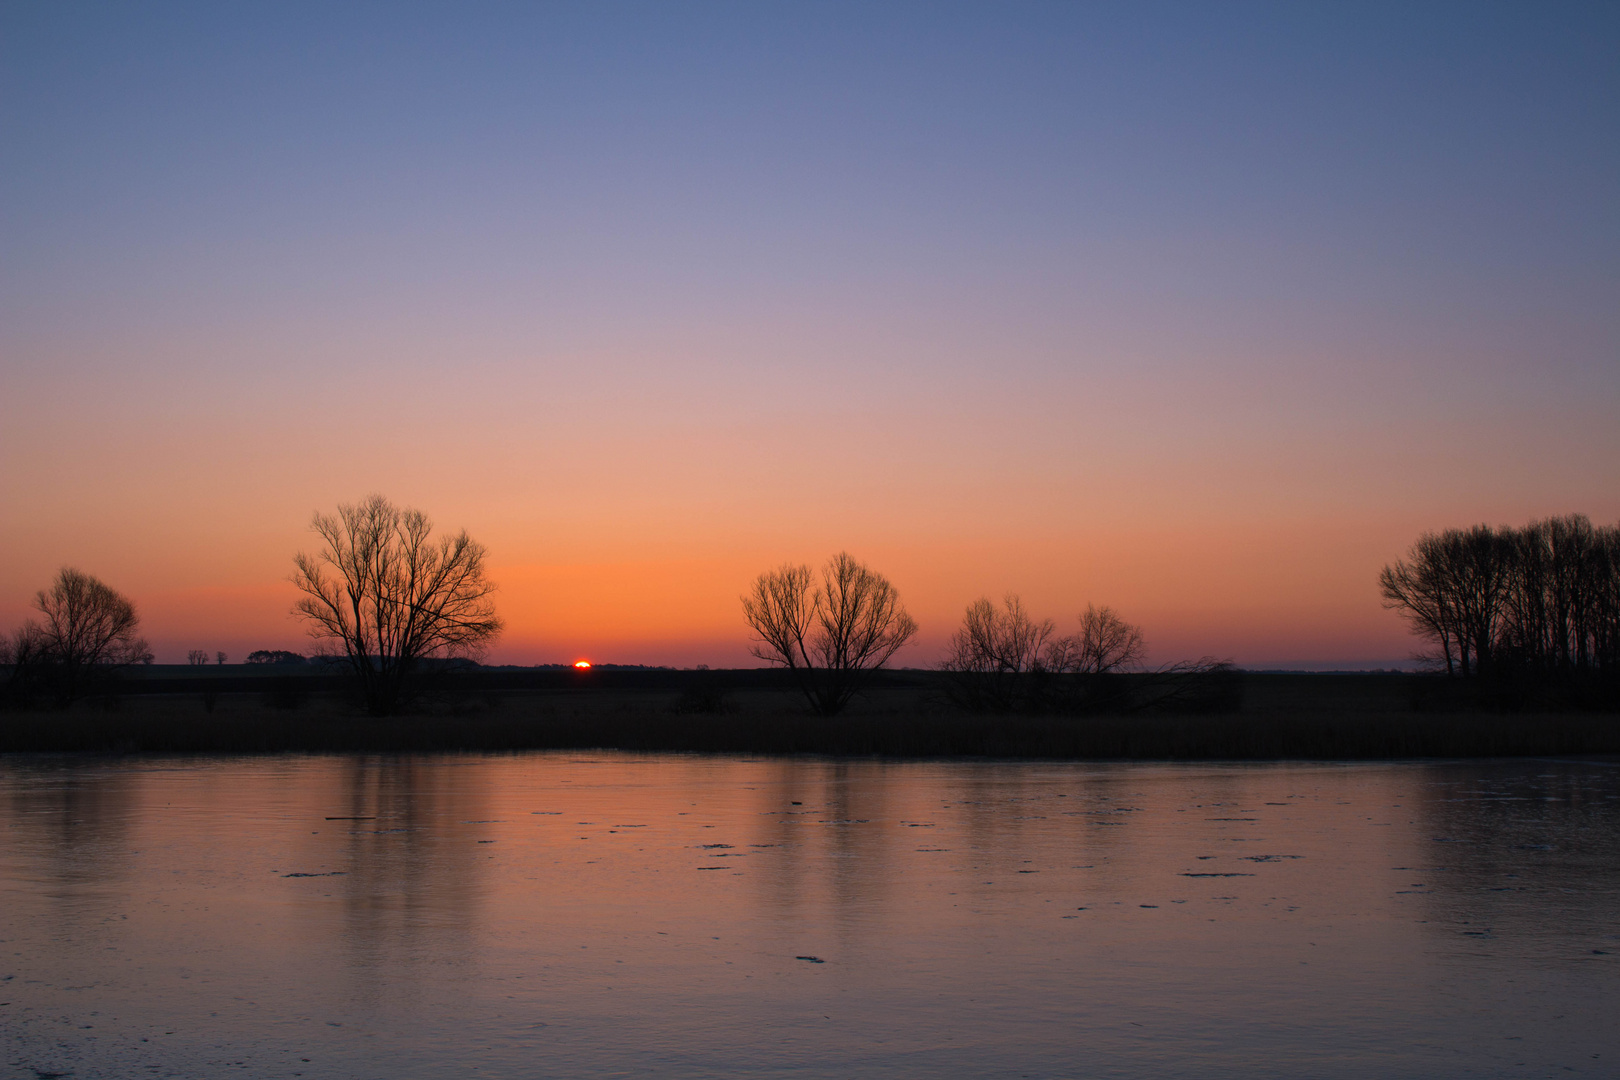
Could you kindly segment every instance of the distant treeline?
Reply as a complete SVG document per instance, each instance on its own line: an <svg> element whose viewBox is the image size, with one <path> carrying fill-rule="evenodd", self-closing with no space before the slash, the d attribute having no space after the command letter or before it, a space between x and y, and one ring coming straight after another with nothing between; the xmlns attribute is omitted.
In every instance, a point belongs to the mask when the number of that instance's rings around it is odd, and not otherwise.
<svg viewBox="0 0 1620 1080"><path fill-rule="evenodd" d="M1419 656L1447 673L1465 678L1565 683L1589 680L1610 683L1620 676L1620 526L1595 527L1585 515L1570 515L1533 522L1523 528L1479 526L1423 534L1405 559L1383 568L1379 582L1386 606L1402 611L1429 647Z"/></svg>
<svg viewBox="0 0 1620 1080"><path fill-rule="evenodd" d="M249 664L300 665L307 662L307 658L302 654L286 650L257 650L248 654L245 662Z"/></svg>

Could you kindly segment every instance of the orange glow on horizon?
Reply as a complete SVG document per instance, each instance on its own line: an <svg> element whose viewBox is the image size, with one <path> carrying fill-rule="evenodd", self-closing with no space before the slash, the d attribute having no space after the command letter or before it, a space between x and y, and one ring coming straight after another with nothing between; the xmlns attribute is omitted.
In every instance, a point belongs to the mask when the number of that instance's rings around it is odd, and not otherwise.
<svg viewBox="0 0 1620 1080"><path fill-rule="evenodd" d="M573 666L579 670L589 670L593 665L587 660L583 660L576 661Z"/></svg>

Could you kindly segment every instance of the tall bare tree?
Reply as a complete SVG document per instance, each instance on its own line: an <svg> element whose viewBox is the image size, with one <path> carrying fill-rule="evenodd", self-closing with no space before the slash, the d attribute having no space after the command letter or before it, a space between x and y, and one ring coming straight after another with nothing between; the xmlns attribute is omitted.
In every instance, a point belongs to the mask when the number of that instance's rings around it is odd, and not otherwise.
<svg viewBox="0 0 1620 1080"><path fill-rule="evenodd" d="M808 642L818 609L812 594L812 572L808 566L785 563L780 568L760 574L749 593L741 597L745 618L759 640L750 647L751 654L761 660L796 670L808 669L811 665Z"/></svg>
<svg viewBox="0 0 1620 1080"><path fill-rule="evenodd" d="M901 604L898 593L887 579L843 552L829 559L816 584L809 566L786 564L776 570L762 573L742 600L744 616L757 637L751 652L761 660L794 670L813 710L827 716L841 711L860 688L866 673L881 668L917 632L917 625Z"/></svg>
<svg viewBox="0 0 1620 1080"><path fill-rule="evenodd" d="M1501 629L1505 626L1505 606L1512 580L1511 574L1513 541L1508 530L1498 531L1484 524L1465 530L1450 530L1448 557L1461 636L1465 646L1465 659L1471 655L1477 674L1488 673L1496 661Z"/></svg>
<svg viewBox="0 0 1620 1080"><path fill-rule="evenodd" d="M317 554L297 554L293 582L304 594L293 610L308 623L311 637L335 644L358 679L371 714L392 714L404 704L425 661L438 658L477 657L503 628L491 599L496 587L485 577L486 550L463 531L433 540L431 521L421 511L398 508L378 494L355 505L340 506L336 516L315 513L311 526L323 542Z"/></svg>
<svg viewBox="0 0 1620 1080"><path fill-rule="evenodd" d="M17 633L12 641L13 688L24 693L43 688L55 696L60 704L67 705L122 668L153 661L146 641L138 635L139 618L132 602L93 576L71 568L63 568L49 587L38 592L33 605L42 617L40 621L29 620Z"/></svg>
<svg viewBox="0 0 1620 1080"><path fill-rule="evenodd" d="M1451 576L1447 568L1447 542L1440 534L1425 533L1413 546L1407 558L1385 566L1380 572L1379 583L1384 608L1402 611L1413 633L1431 643L1431 650L1418 653L1420 661L1442 664L1449 675L1468 671Z"/></svg>

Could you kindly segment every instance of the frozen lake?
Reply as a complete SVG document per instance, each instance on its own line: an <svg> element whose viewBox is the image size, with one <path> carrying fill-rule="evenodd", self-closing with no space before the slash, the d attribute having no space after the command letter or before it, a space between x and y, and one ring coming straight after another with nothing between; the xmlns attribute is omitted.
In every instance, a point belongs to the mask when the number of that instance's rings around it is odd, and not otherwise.
<svg viewBox="0 0 1620 1080"><path fill-rule="evenodd" d="M1620 1076L1620 766L1582 761L1213 766L827 761L562 753L499 757L192 759L0 758L0 1076L389 1078L462 1076L1321 1077Z"/></svg>

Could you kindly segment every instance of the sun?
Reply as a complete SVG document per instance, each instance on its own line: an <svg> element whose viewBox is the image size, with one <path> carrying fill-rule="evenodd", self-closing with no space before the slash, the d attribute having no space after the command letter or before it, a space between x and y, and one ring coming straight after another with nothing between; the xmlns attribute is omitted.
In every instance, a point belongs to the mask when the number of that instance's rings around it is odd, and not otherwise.
<svg viewBox="0 0 1620 1080"><path fill-rule="evenodd" d="M580 670L589 670L593 665L587 660L582 659L574 663L574 668Z"/></svg>

